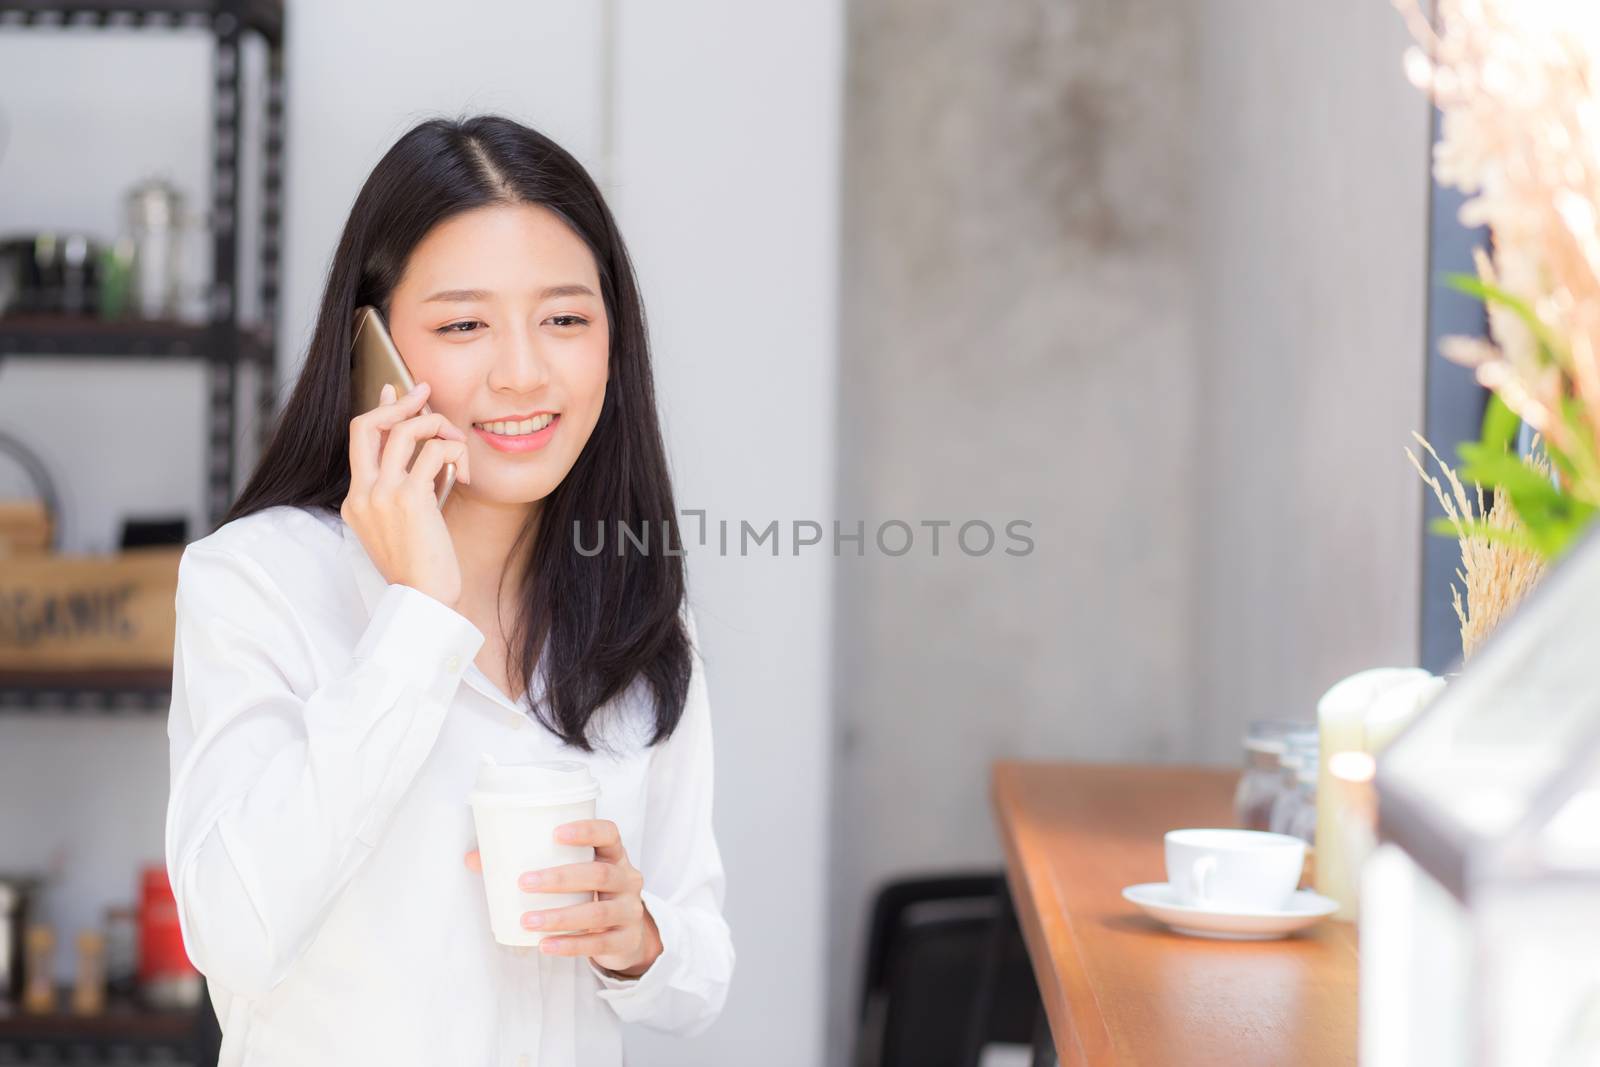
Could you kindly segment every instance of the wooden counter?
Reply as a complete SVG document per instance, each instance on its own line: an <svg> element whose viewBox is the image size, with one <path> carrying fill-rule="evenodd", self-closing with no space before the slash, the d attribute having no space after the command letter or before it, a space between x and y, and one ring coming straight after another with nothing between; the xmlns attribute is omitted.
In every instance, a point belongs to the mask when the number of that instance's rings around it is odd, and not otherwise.
<svg viewBox="0 0 1600 1067"><path fill-rule="evenodd" d="M1120 897L1125 885L1165 880L1162 835L1177 827L1231 826L1235 772L1183 767L1121 766L1004 761L992 768L992 801L1006 856L1007 879L1043 999L1058 1057L1063 1065L1149 1065L1153 1067L1354 1065L1357 1058L1357 964L1355 926L1330 919L1281 941L1249 942L1202 939L1173 933Z"/></svg>

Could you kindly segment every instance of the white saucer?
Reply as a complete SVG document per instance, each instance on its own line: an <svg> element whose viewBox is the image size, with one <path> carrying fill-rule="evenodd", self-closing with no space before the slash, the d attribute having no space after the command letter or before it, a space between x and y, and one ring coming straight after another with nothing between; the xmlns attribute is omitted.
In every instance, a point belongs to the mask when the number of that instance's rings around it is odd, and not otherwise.
<svg viewBox="0 0 1600 1067"><path fill-rule="evenodd" d="M1281 938L1317 922L1338 910L1337 902L1310 890L1296 890L1284 910L1267 912L1226 910L1183 903L1168 882L1129 885L1122 892L1122 896L1148 914L1182 933L1202 937L1238 940L1267 940Z"/></svg>

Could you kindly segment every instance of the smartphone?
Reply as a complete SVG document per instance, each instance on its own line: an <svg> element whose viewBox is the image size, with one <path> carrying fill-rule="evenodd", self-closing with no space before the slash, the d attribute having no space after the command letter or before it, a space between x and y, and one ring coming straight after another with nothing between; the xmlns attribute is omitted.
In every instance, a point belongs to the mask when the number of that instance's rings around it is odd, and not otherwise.
<svg viewBox="0 0 1600 1067"><path fill-rule="evenodd" d="M355 413L369 411L381 405L381 391L384 384L394 385L396 399L413 389L415 382L394 344L378 309L369 304L357 309L352 350L352 401ZM448 461L434 481L437 505L442 508L455 483L456 464ZM413 463L426 442L421 440L412 459ZM422 413L430 413L426 402L422 407Z"/></svg>

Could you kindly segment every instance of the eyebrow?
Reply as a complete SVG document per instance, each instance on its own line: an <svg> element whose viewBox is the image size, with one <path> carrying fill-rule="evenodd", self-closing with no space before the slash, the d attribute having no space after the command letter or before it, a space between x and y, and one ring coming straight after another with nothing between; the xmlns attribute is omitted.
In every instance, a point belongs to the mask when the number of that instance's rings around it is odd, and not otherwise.
<svg viewBox="0 0 1600 1067"><path fill-rule="evenodd" d="M425 298L422 302L453 302L486 301L493 295L487 290L479 289L452 289L437 292ZM537 294L538 299L543 300L572 296L595 296L593 290L583 284L567 284L547 287Z"/></svg>

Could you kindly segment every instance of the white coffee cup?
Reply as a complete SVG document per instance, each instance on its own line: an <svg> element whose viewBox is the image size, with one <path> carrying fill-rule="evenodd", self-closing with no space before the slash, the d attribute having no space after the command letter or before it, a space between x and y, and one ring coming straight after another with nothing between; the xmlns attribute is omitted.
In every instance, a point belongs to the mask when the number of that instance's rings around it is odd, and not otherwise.
<svg viewBox="0 0 1600 1067"><path fill-rule="evenodd" d="M515 946L537 946L546 935L579 932L567 930L528 930L521 925L521 915L527 911L548 910L593 901L594 891L560 893L523 890L517 882L523 873L567 864L589 862L594 858L594 846L560 844L554 838L556 828L567 823L595 818L596 799L600 791L586 764L571 760L502 765L485 755L468 800L472 808L492 931L497 943Z"/></svg>
<svg viewBox="0 0 1600 1067"><path fill-rule="evenodd" d="M1300 883L1307 844L1300 838L1283 834L1241 829L1195 828L1170 831L1164 836L1166 869L1169 883L1184 904L1236 911L1271 912L1284 909Z"/></svg>

